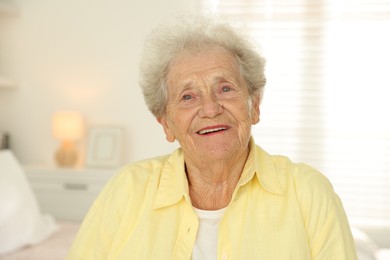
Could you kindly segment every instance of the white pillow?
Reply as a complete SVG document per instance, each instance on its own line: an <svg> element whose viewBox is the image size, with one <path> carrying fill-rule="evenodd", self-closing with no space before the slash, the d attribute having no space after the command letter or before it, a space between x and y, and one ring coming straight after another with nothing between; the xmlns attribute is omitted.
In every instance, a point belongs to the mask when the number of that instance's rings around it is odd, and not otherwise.
<svg viewBox="0 0 390 260"><path fill-rule="evenodd" d="M372 239L364 232L362 230L355 227L351 227L351 229L355 242L358 258L360 260L375 260L376 258L376 253L378 249L378 247Z"/></svg>
<svg viewBox="0 0 390 260"><path fill-rule="evenodd" d="M57 229L57 225L52 217L48 215L42 215L38 203L25 175L23 170L14 156L11 151L5 150L0 151L0 203L1 207L0 214L0 254L16 250L27 245L32 245L40 242L48 237Z"/></svg>

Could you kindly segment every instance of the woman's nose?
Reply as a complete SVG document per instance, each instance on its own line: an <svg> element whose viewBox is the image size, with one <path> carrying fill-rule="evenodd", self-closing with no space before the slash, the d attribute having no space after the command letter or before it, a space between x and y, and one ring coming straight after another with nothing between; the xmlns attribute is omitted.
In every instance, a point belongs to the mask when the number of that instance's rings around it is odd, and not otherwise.
<svg viewBox="0 0 390 260"><path fill-rule="evenodd" d="M201 117L205 117L212 118L222 113L223 109L222 105L218 102L217 98L211 95L207 95L209 96L203 97L203 98L199 112L199 116Z"/></svg>

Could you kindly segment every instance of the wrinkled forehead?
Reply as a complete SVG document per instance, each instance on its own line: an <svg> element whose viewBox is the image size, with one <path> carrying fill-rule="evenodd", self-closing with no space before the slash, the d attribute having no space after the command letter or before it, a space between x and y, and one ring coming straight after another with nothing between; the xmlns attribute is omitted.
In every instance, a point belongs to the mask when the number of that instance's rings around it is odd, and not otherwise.
<svg viewBox="0 0 390 260"><path fill-rule="evenodd" d="M221 47L214 47L195 51L193 50L185 50L179 53L170 64L166 79L169 87L177 87L190 84L193 82L199 82L199 80L205 81L204 83L212 84L220 80L235 81L241 81L240 67L236 58L232 53Z"/></svg>

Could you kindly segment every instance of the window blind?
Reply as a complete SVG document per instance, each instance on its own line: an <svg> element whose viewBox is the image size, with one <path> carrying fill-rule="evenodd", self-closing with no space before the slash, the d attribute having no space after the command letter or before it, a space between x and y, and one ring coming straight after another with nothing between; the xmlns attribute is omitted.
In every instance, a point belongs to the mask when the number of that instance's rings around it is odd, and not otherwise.
<svg viewBox="0 0 390 260"><path fill-rule="evenodd" d="M246 0L202 0L198 2L200 12L214 12L233 23L244 25L261 50L267 61L266 73L267 83L261 108L261 122L253 128L253 135L257 143L271 153L286 155L295 161L303 161L316 167L328 177L342 200L351 224L390 226L390 103L388 99L390 92L390 18L390 0L266 0L262 1Z"/></svg>

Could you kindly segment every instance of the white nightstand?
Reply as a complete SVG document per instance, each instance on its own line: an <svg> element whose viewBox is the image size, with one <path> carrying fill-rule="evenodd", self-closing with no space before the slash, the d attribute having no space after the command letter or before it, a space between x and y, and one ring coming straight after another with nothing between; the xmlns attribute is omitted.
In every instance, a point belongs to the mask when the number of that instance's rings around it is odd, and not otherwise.
<svg viewBox="0 0 390 260"><path fill-rule="evenodd" d="M107 182L117 171L116 169L69 169L63 168L41 167L29 166L24 168L28 179L38 200L43 213L50 213L56 218L66 220L81 221L101 190Z"/></svg>

